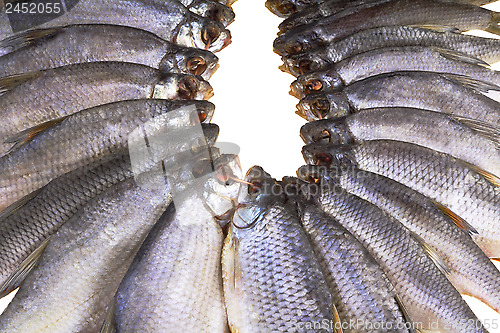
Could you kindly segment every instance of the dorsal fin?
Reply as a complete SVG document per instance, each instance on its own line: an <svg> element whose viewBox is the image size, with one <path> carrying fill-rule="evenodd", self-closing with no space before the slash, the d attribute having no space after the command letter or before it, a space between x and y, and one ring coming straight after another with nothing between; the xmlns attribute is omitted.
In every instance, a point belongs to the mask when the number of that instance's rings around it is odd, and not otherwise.
<svg viewBox="0 0 500 333"><path fill-rule="evenodd" d="M427 254L428 256L442 272L446 275L451 273L451 272L448 266L441 256L435 251L435 249L430 246L418 235L413 232L410 231L411 235L416 239L419 244L424 250Z"/></svg>
<svg viewBox="0 0 500 333"><path fill-rule="evenodd" d="M479 92L486 93L490 91L500 91L500 87L496 85L478 80L473 78L461 75L454 74L448 73L441 73L441 75L459 83L467 87L475 90Z"/></svg>
<svg viewBox="0 0 500 333"><path fill-rule="evenodd" d="M438 202L432 200L432 202L441 212L452 220L456 226L470 235L473 234L478 234L478 231L471 225L447 207Z"/></svg>
<svg viewBox="0 0 500 333"><path fill-rule="evenodd" d="M34 29L19 33L13 36L9 37L5 39L0 42L0 48L10 49L11 52L26 46L32 44L38 40L42 39L46 37L54 35L59 32L63 30L62 28L49 28L47 29Z"/></svg>
<svg viewBox="0 0 500 333"><path fill-rule="evenodd" d="M35 268L39 261L41 256L49 242L51 237L50 236L44 240L42 244L31 253L20 265L7 279L0 287L0 298L4 297L14 290L20 286L30 272Z"/></svg>
<svg viewBox="0 0 500 333"><path fill-rule="evenodd" d="M16 211L20 209L21 208L38 194L42 189L42 188L35 191L34 191L15 202L0 212L0 222L4 220Z"/></svg>
<svg viewBox="0 0 500 333"><path fill-rule="evenodd" d="M38 135L42 132L61 122L69 116L64 117L49 121L33 127L20 132L6 139L4 143L14 143L14 145L9 151L9 153L14 150L28 143L34 139Z"/></svg>
<svg viewBox="0 0 500 333"><path fill-rule="evenodd" d="M11 90L17 86L27 81L36 77L41 73L39 72L30 72L28 73L18 74L5 77L4 78L0 78L0 96Z"/></svg>

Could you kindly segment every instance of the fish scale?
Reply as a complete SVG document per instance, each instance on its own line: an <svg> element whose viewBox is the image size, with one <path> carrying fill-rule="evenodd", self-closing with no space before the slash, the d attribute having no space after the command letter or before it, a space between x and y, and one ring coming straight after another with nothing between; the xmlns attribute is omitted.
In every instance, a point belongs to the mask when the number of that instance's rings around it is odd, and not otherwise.
<svg viewBox="0 0 500 333"><path fill-rule="evenodd" d="M325 152L331 156L331 162L340 165L354 165L360 169L378 174L392 179L411 188L420 193L440 203L455 213L475 228L479 234L472 237L487 256L496 258L500 256L500 232L497 227L500 223L500 187L491 183L476 171L450 156L418 145L390 140L373 140L351 145L314 144L304 147L303 151L306 159L311 163L317 162L318 152Z"/></svg>
<svg viewBox="0 0 500 333"><path fill-rule="evenodd" d="M91 201L53 235L37 267L27 278L15 298L0 317L0 329L5 332L96 332L102 323L106 314L106 306L111 300L118 286L140 245L171 200L168 186L154 190L137 186L132 178L109 188Z"/></svg>
<svg viewBox="0 0 500 333"><path fill-rule="evenodd" d="M409 107L445 113L478 120L494 126L500 126L500 103L484 95L480 91L484 92L495 88L467 77L427 72L414 72L397 72L378 75L354 83L346 87L340 92L327 91L309 95L302 99L297 106L299 114L305 115L310 119L332 118L345 115L365 109L384 107Z"/></svg>
<svg viewBox="0 0 500 333"><path fill-rule="evenodd" d="M311 245L292 206L282 202L280 198L266 192L261 196L248 193L248 185L243 185L239 200L240 206L234 214L240 217L236 222L234 218L225 241L222 260L223 268L224 290L229 321L232 331L244 332L271 331L332 332L336 331L330 326L313 329L302 325L325 320L330 323L335 323L335 310L327 284ZM260 167L253 167L247 174L246 181L250 181L254 178L271 185L273 181ZM244 227L243 222L250 227L240 229L236 226Z"/></svg>
<svg viewBox="0 0 500 333"><path fill-rule="evenodd" d="M302 98L310 92L308 88L309 82L315 82L320 84L322 90L339 90L343 87L366 78L386 73L406 71L414 71L437 72L464 76L496 86L500 89L500 73L490 68L480 60L468 57L460 53L434 47L406 46L404 47L392 47L382 48L360 54L331 65L322 70L300 76L291 84L291 94L298 98Z"/></svg>
<svg viewBox="0 0 500 333"><path fill-rule="evenodd" d="M358 54L381 48L395 46L433 46L456 51L478 58L488 63L492 64L500 60L500 40L480 37L458 33L452 29L442 28L429 29L409 26L390 26L386 27L380 27L364 30L332 43L322 48L315 49L305 53L281 58L284 63L284 69L295 76L322 69L333 63L338 62Z"/></svg>
<svg viewBox="0 0 500 333"><path fill-rule="evenodd" d="M59 67L78 63L106 61L116 61L136 63L159 69L163 72L194 74L202 75L207 80L216 69L218 58L210 52L199 49L183 47L160 38L149 32L134 28L122 26L100 24L96 25L80 25L33 30L19 34L0 42L0 49L4 49L6 54L0 57L0 76L5 76ZM192 61L200 61L199 65L195 66ZM106 49L101 48L103 44L107 45Z"/></svg>
<svg viewBox="0 0 500 333"><path fill-rule="evenodd" d="M230 34L222 25L212 20L201 17L191 12L179 2L175 0L131 0L127 1L115 0L103 2L99 0L80 0L68 12L45 23L33 26L28 23L32 20L29 16L24 18L27 24L19 28L15 28L15 32L20 32L33 27L44 28L63 26L74 24L112 24L129 26L151 32L166 40L186 46L194 46L202 49L206 48L208 42L210 51L218 51L227 45ZM11 36L13 32L11 27L2 26L0 33L1 39ZM216 32L211 41L206 41L203 36L207 30Z"/></svg>
<svg viewBox="0 0 500 333"><path fill-rule="evenodd" d="M17 287L20 281L16 281L9 285L4 285L6 280L34 250L38 248L49 236L53 234L89 200L103 191L117 183L133 176L129 158L127 154L117 157L105 164L100 163L77 169L56 179L43 188L37 195L11 214L0 219L0 278L3 288L0 297L4 296Z"/></svg>
<svg viewBox="0 0 500 333"><path fill-rule="evenodd" d="M331 42L362 30L379 26L412 25L419 25L430 26L437 25L457 28L462 31L475 29L488 31L498 34L500 30L498 26L500 14L479 7L464 3L451 1L427 0L391 0L377 5L362 9L352 14L338 18L334 15L321 19L310 24L295 28L279 36L274 43L274 49L277 54L284 55L297 54L318 47L324 46Z"/></svg>
<svg viewBox="0 0 500 333"><path fill-rule="evenodd" d="M165 122L163 118L168 112L177 110L182 107L193 105L193 101L143 100L136 101L126 101L100 106L82 111L65 119L37 135L29 142L0 158L0 210L45 185L53 179L72 170L99 160L105 161L111 159L115 153L127 147L129 136L137 127L147 122L157 125L157 129L151 135L155 134L167 125L175 126L178 118L174 117ZM169 151L178 152L184 150L190 150L194 143L187 139L176 138L177 142L173 140L164 146L166 157ZM211 124L202 124L202 128L209 132L219 127ZM206 133L209 140L214 141L213 133ZM192 120L184 117L184 123ZM198 108L203 111L203 106ZM187 112L193 111L187 108ZM44 168L38 166L43 164Z"/></svg>
<svg viewBox="0 0 500 333"><path fill-rule="evenodd" d="M152 98L165 99L207 99L211 97L212 88L208 82L187 74L163 73L156 69L143 65L120 62L96 62L92 63L77 64L36 72L21 75L21 82L16 81L17 76L0 79L0 86L14 84L0 97L1 120L3 125L0 130L0 137L3 142L15 134L46 122L70 115L82 110L112 102L127 100ZM12 145L3 143L1 147L0 154L6 153Z"/></svg>
<svg viewBox="0 0 500 333"><path fill-rule="evenodd" d="M396 295L394 288L381 268L361 243L335 220L328 216L317 207L301 198L298 203L301 221L313 244L330 287L334 303L339 313L339 317L343 323L351 323L360 318L369 323L390 323L394 327L405 324L406 320L396 300ZM408 329L391 330L383 329L370 332L408 332ZM357 332L362 330L356 330L344 329L344 332Z"/></svg>

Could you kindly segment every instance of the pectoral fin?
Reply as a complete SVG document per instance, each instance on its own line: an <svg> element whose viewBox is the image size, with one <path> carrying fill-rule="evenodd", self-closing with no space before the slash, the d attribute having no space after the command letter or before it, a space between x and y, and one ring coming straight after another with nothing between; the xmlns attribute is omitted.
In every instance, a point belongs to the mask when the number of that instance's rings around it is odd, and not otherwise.
<svg viewBox="0 0 500 333"><path fill-rule="evenodd" d="M38 29L30 30L23 32L17 34L11 37L7 38L0 42L0 48L11 49L11 53L13 51L34 43L35 42L46 37L52 36L61 31L61 28L51 28L47 29Z"/></svg>
<svg viewBox="0 0 500 333"><path fill-rule="evenodd" d="M10 152L28 143L34 139L37 135L51 127L63 121L68 117L63 117L58 119L49 121L36 126L25 130L10 137L6 139L4 143L14 143L14 146L8 151Z"/></svg>
<svg viewBox="0 0 500 333"><path fill-rule="evenodd" d="M433 201L433 203L439 210L453 221L455 225L470 235L473 234L478 234L478 231L471 225L447 207L437 202Z"/></svg>
<svg viewBox="0 0 500 333"><path fill-rule="evenodd" d="M500 91L500 87L491 83L483 82L473 78L461 75L447 73L445 74L440 74L463 85L467 87L475 90L479 92L486 93L490 91Z"/></svg>
<svg viewBox="0 0 500 333"><path fill-rule="evenodd" d="M441 256L435 251L435 249L430 246L418 235L412 232L411 231L411 235L416 239L427 254L428 256L444 274L450 274L451 272L448 266Z"/></svg>
<svg viewBox="0 0 500 333"><path fill-rule="evenodd" d="M488 68L492 67L486 62L478 58L472 57L468 55L458 52L451 50L441 48L437 47L431 47L435 50L441 55L446 58L455 61L459 61L471 64Z"/></svg>
<svg viewBox="0 0 500 333"><path fill-rule="evenodd" d="M23 83L40 75L40 72L28 72L30 73L18 74L14 75L5 77L0 79L0 96L11 90L17 86Z"/></svg>

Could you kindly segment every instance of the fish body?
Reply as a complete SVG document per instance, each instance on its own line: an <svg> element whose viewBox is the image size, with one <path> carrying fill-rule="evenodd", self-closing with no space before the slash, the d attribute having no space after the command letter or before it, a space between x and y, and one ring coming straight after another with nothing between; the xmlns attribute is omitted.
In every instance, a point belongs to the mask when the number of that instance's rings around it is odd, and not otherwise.
<svg viewBox="0 0 500 333"><path fill-rule="evenodd" d="M279 17L285 18L297 13L301 11L310 6L316 5L320 5L322 3L326 0L267 0L265 3L266 8ZM340 3L345 2L342 0L334 0Z"/></svg>
<svg viewBox="0 0 500 333"><path fill-rule="evenodd" d="M500 308L500 273L491 261L474 242L468 233L471 227L459 220L454 220L455 216L445 214L446 210L419 193L391 179L369 172L352 169L338 170L335 176L336 183L348 192L372 203L400 222L407 228L421 238L439 254L446 264L450 271L447 277L460 293L476 297L490 306L498 312Z"/></svg>
<svg viewBox="0 0 500 333"><path fill-rule="evenodd" d="M378 49L359 54L335 64L329 66L323 70L299 76L291 85L291 94L299 99L312 92L323 90L339 90L343 87L366 78L386 73L406 71L440 72L466 76L495 85L500 89L500 73L492 69L485 63L478 59L472 58L460 53L434 47L406 46L404 47L391 47Z"/></svg>
<svg viewBox="0 0 500 333"><path fill-rule="evenodd" d="M98 160L106 160L113 157L113 154L127 147L130 134L142 125L147 122L152 129L147 131L153 133L160 132L172 126L177 126L179 117L168 118L167 113L190 105L200 112L204 112L206 102L195 104L191 101L145 100L118 102L85 110L73 115L46 129L24 144L0 158L0 210L45 185L53 179L75 169L92 163ZM183 138L177 138L178 141L172 142L165 146L164 156L168 156L170 147L177 153L179 147L185 145L187 150L191 149L192 142L182 142ZM188 108L183 111L191 113L194 109ZM189 117L180 121L192 122ZM204 129L209 124L202 124Z"/></svg>
<svg viewBox="0 0 500 333"><path fill-rule="evenodd" d="M350 15L338 17L334 15L321 19L310 24L295 28L279 36L274 43L274 51L281 56L301 53L327 44L362 30L382 26L410 25L429 26L441 26L457 28L462 31L476 29L496 33L500 32L498 25L500 14L469 4L452 1L426 0L393 0L364 8Z"/></svg>
<svg viewBox="0 0 500 333"><path fill-rule="evenodd" d="M24 74L20 78L16 76L0 79L0 85L14 85L0 98L1 120L3 125L0 134L2 145L1 153L5 153L10 147L3 143L10 137L22 131L40 124L49 121L73 114L81 110L108 103L126 100L151 98L166 99L209 99L213 93L211 86L208 82L194 76L186 74L164 73L147 66L129 63L113 62L98 62L92 63L76 64L58 68Z"/></svg>
<svg viewBox="0 0 500 333"><path fill-rule="evenodd" d="M91 199L110 187L133 176L130 160L127 154L119 154L117 157L106 163L98 163L74 170L54 180L43 188L35 196L25 203L8 215L4 214L0 219L0 280L1 290L0 297L4 296L18 287L23 277L23 267L28 267L31 261L27 258L38 248L81 208Z"/></svg>
<svg viewBox="0 0 500 333"><path fill-rule="evenodd" d="M378 27L361 31L334 42L322 48L314 49L309 52L286 57L282 57L284 64L284 69L292 75L297 76L324 69L330 65L359 54L377 49L389 47L418 46L430 46L457 51L482 60L490 64L500 61L500 41L496 39L479 37L458 33L452 29L431 29L407 26L388 26L386 27Z"/></svg>
<svg viewBox="0 0 500 333"><path fill-rule="evenodd" d="M372 204L343 190L326 176L322 176L319 181L321 190L313 196L313 200L327 213L336 219L364 245L381 266L394 287L413 322L419 323L424 330L437 329L448 332L487 332L482 325L476 325L478 320L457 291L430 258L422 246L403 225Z"/></svg>
<svg viewBox="0 0 500 333"><path fill-rule="evenodd" d="M16 17L15 13L8 16L12 27L0 31L0 38L6 38L15 33L34 28L47 28L77 24L110 24L128 26L148 31L166 40L186 46L218 51L230 43L230 33L221 24L209 19L201 17L191 12L179 2L175 0L135 0L127 1L115 0L104 2L96 0L81 0L69 8L67 12L46 22L35 22L32 16L23 17L20 13L20 17Z"/></svg>
<svg viewBox="0 0 500 333"><path fill-rule="evenodd" d="M224 246L222 262L223 266L224 292L230 327L233 332L334 332L334 315L336 311L332 302L332 297L318 261L307 235L300 224L299 218L291 205L284 203L282 194L273 194L272 187L278 186L274 180L259 167L253 167L247 174L245 180L256 185L259 190L255 190L252 186L243 186L239 199L239 207L236 211ZM323 326L322 322L327 322L328 326Z"/></svg>
<svg viewBox="0 0 500 333"><path fill-rule="evenodd" d="M375 76L354 83L346 87L340 92L327 92L308 95L297 106L300 114L305 115L311 119L331 118L341 116L364 109L384 107L409 107L445 113L478 120L494 126L500 126L500 103L478 92L496 88L487 84L461 76L453 76L427 72L398 72Z"/></svg>
<svg viewBox="0 0 500 333"><path fill-rule="evenodd" d="M192 190L168 209L155 226L142 246L122 282L115 296L113 316L114 328L117 332L172 332L176 331L205 332L228 332L227 316L224 302L221 271L221 255L224 238L222 229L215 216L233 207L230 199L237 196L239 184L234 182L227 186L212 180L200 179L201 190ZM227 166L232 174L242 174L235 164ZM221 159L215 162L220 163Z"/></svg>
<svg viewBox="0 0 500 333"><path fill-rule="evenodd" d="M361 318L367 323L388 323L386 327L380 330L368 330L372 332L408 332L407 328L397 329L398 325L403 328L406 321L404 314L399 307L395 290L380 266L364 246L348 231L334 219L326 214L313 204L303 202L298 204L302 224L311 239L315 252L319 259L332 294L333 300L341 321L346 327ZM343 332L362 332L367 330L360 327L356 329L344 329Z"/></svg>
<svg viewBox="0 0 500 333"><path fill-rule="evenodd" d="M167 185L157 190L138 187L132 178L109 188L91 201L52 236L37 267L27 278L13 301L0 317L0 327L3 332L97 332L105 317L107 305L111 300L135 254L150 230L167 207L171 199Z"/></svg>
<svg viewBox="0 0 500 333"><path fill-rule="evenodd" d="M345 145L341 146L329 144L318 143L307 146L303 149L304 155L308 161L319 161L318 159L330 159L330 163L338 165L352 165L364 171L372 172L394 180L411 188L437 202L451 211L476 229L478 234L473 236L474 240L487 256L496 258L500 256L500 231L497 227L500 222L500 188L489 181L475 169L448 155L434 151L428 148L404 142L385 140L374 140L351 145ZM319 152L326 153L326 156L318 155Z"/></svg>
<svg viewBox="0 0 500 333"><path fill-rule="evenodd" d="M305 124L301 130L301 135L306 143L311 143L322 139L337 144L347 144L375 140L392 140L412 143L445 153L469 163L498 176L500 172L500 132L476 121L467 123L465 119L437 112L410 108L377 108L365 110L339 119L329 119ZM476 126L474 130L471 126Z"/></svg>
<svg viewBox="0 0 500 333"><path fill-rule="evenodd" d="M336 15L337 18L351 14L363 8L371 6L375 4L384 2L389 0L357 0L353 1L345 0L341 1L335 0L331 0L320 3L316 6L309 6L303 10L294 14L283 21L279 26L280 34L300 26L309 24L327 16Z"/></svg>
<svg viewBox="0 0 500 333"><path fill-rule="evenodd" d="M180 46L162 39L152 33L139 29L123 26L99 24L93 25L77 25L31 30L19 34L0 42L0 47L6 50L7 54L0 57L0 76L5 76L65 66L78 63L108 61L120 61L140 64L159 69L166 73L180 73L200 75L207 80L217 68L218 58L208 51Z"/></svg>

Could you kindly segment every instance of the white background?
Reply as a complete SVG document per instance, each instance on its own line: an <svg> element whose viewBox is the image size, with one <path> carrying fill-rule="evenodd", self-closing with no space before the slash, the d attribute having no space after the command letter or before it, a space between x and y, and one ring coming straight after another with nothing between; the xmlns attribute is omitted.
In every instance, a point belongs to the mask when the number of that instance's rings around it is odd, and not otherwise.
<svg viewBox="0 0 500 333"><path fill-rule="evenodd" d="M294 175L297 168L304 163L300 151L303 143L298 134L300 127L306 121L294 114L297 100L288 94L289 84L293 81L293 77L280 71L277 67L281 64L280 57L273 53L272 46L281 19L275 16L264 7L264 1L240 0L233 5L237 20L229 26L233 37L233 43L219 54L221 66L210 81L215 91L215 95L211 100L217 107L214 120L221 128L220 141L237 143L241 148L240 158L245 171L253 165L260 165L277 179L287 175ZM469 297L464 297L481 320L495 320L500 326L500 315L478 301ZM11 297L0 300L0 311L4 308ZM500 11L500 1L487 7ZM495 330L490 328L491 333L500 333L500 328Z"/></svg>

